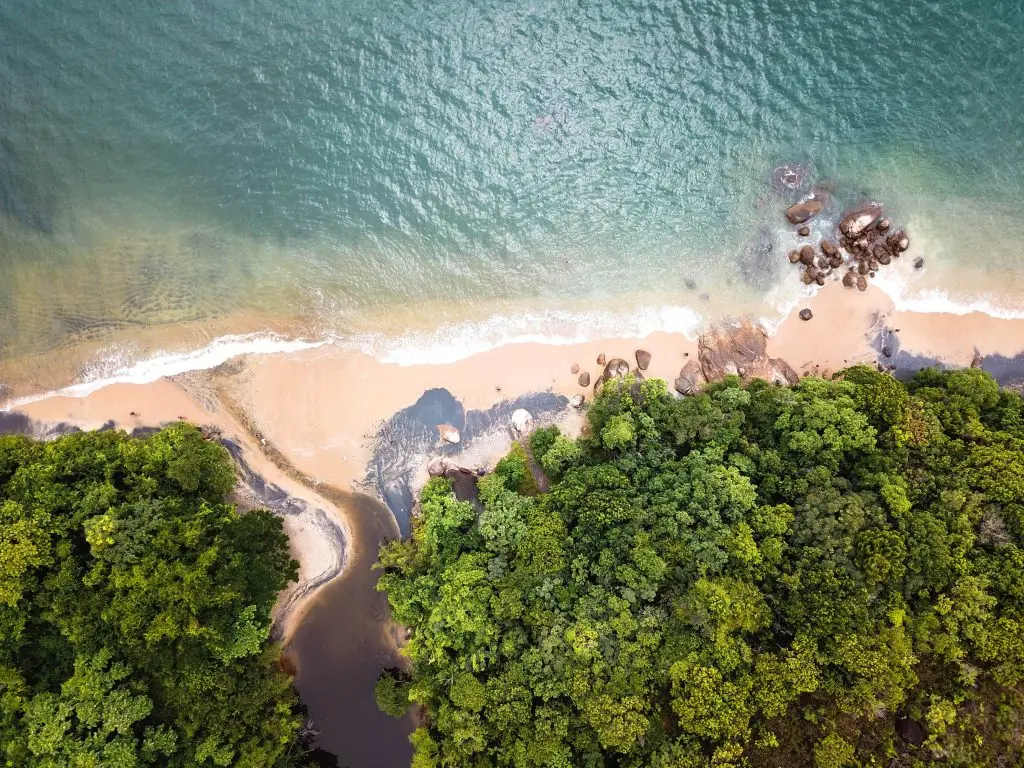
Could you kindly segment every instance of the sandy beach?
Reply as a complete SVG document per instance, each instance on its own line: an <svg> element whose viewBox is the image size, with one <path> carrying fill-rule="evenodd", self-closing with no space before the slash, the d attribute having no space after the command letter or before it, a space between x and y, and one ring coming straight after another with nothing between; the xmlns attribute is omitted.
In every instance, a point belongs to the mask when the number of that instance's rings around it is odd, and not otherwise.
<svg viewBox="0 0 1024 768"><path fill-rule="evenodd" d="M412 404L427 390L444 387L467 409L485 409L523 394L537 392L592 396L592 386L580 387L573 365L597 379L599 354L634 361L638 348L652 353L646 376L666 379L670 387L687 360L697 355L698 343L680 334L656 333L644 338L607 339L572 345L511 344L447 364L401 366L330 345L294 351L236 357L210 370L196 371L144 384L113 384L83 397L55 395L16 406L43 431L58 423L91 430L105 425L129 431L182 419L215 429L238 446L250 470L297 501L301 511L282 516L300 568L300 581L279 600L278 623L287 638L315 589L340 574L360 544L353 532L345 493L367 489L364 483L380 426L395 413ZM768 340L767 353L785 360L801 375L828 375L851 364L886 362L878 347L880 334L888 328L902 352L952 365L969 365L976 353L1012 358L1024 350L1024 320L1002 320L978 313L964 315L896 312L886 294L872 286L864 294L830 283L796 307ZM507 450L508 437L470 448L475 465L486 466ZM798 311L810 308L813 319L801 320Z"/></svg>

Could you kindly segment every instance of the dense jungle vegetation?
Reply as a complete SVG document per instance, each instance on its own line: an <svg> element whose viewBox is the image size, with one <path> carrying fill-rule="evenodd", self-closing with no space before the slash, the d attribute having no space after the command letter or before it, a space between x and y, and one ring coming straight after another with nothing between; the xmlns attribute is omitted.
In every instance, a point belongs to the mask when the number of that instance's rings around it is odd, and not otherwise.
<svg viewBox="0 0 1024 768"><path fill-rule="evenodd" d="M275 666L280 650L269 642L270 614L277 593L297 576L280 520L264 509L240 515L225 499L236 481L232 463L223 447L205 441L196 429L181 423L139 440L115 431L72 434L44 444L15 436L0 437L0 759L8 766L39 768L134 768L138 766L238 766L264 768L293 764L298 754L296 700L290 677Z"/></svg>
<svg viewBox="0 0 1024 768"><path fill-rule="evenodd" d="M1024 730L1024 402L980 371L923 371L907 383L859 366L828 381L809 377L790 389L729 379L696 396L676 399L659 380L607 384L589 411L589 431L572 441L551 428L535 431L527 446L538 476L520 447L479 482L479 502L457 501L443 478L426 485L411 539L382 549L380 588L386 590L396 619L410 629L410 671L382 676L376 691L381 708L396 714L416 705L423 722L413 735L414 766L621 768L916 766L1020 766Z"/></svg>

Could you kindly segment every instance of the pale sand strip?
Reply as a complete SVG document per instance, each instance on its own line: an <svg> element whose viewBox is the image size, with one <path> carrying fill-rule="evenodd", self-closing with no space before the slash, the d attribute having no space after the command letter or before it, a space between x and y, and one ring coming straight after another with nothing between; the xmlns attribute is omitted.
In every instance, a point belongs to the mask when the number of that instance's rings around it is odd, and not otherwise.
<svg viewBox="0 0 1024 768"><path fill-rule="evenodd" d="M321 584L325 573L335 575L343 568L347 549L357 546L347 512L314 492L316 481L350 489L363 478L378 425L414 401L428 388L445 387L468 408L484 408L524 393L547 390L570 396L581 392L590 400L592 387L581 388L569 368L576 363L596 380L598 354L624 358L633 365L635 349L644 348L654 356L646 375L673 382L683 364L697 353L697 344L678 334L656 333L644 339L612 339L573 345L516 344L495 349L450 364L405 366L382 363L362 353L327 346L299 352L244 357L210 371L144 385L115 384L84 398L51 397L20 408L31 418L47 423L68 422L90 430L111 421L124 430L183 418L198 424L215 425L240 444L253 470L315 509L337 510L344 542L325 541L332 536L310 516L284 517L294 556L301 562L300 585ZM794 310L769 341L768 354L786 359L798 372L826 375L858 362L874 363L877 355L871 345L882 327L897 328L903 348L953 364L968 365L976 347L984 354L1017 355L1024 347L1024 320L1002 320L979 314L965 316L895 312L886 294L873 287L863 294L831 283ZM285 594L280 604L291 606L284 621L286 635L302 611L297 605L314 592L307 589L296 602ZM806 305L814 311L813 320L801 321L795 312ZM290 464L303 478L281 469Z"/></svg>

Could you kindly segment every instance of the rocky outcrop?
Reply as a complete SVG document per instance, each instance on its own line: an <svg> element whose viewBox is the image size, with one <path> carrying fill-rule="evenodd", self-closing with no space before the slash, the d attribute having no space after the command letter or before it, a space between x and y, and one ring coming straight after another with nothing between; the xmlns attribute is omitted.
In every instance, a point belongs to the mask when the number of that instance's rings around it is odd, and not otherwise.
<svg viewBox="0 0 1024 768"><path fill-rule="evenodd" d="M630 373L630 366L626 360L619 358L612 358L606 365L603 372L603 378L607 380L624 377Z"/></svg>
<svg viewBox="0 0 1024 768"><path fill-rule="evenodd" d="M744 320L730 326L720 327L700 336L698 357L702 374L707 381L716 381L730 375L738 375L745 379L759 378L776 384L797 384L800 378L787 362L779 358L771 358L766 354L767 334L763 328L748 321Z"/></svg>
<svg viewBox="0 0 1024 768"><path fill-rule="evenodd" d="M824 206L823 202L816 198L812 197L797 203L789 207L786 211L786 217L793 225L802 224L818 214L823 210Z"/></svg>
<svg viewBox="0 0 1024 768"><path fill-rule="evenodd" d="M839 225L840 232L847 237L854 238L858 236L881 217L883 212L881 206L873 203L858 208L844 215Z"/></svg>
<svg viewBox="0 0 1024 768"><path fill-rule="evenodd" d="M683 366L680 372L679 377L675 380L674 385L675 389L679 394L684 396L697 394L707 382L700 365L698 361L691 359Z"/></svg>

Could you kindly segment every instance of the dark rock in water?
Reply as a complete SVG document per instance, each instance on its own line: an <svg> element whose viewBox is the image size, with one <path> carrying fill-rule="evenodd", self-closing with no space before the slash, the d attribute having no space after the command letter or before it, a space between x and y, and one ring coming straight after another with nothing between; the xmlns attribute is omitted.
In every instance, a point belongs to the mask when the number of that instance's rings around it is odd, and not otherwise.
<svg viewBox="0 0 1024 768"><path fill-rule="evenodd" d="M681 370L679 376L674 382L675 390L683 396L697 394L707 382L697 360L691 359L684 366Z"/></svg>
<svg viewBox="0 0 1024 768"><path fill-rule="evenodd" d="M606 364L603 374L603 379L608 380L615 378L621 378L629 374L630 370L630 366L626 360L619 358L614 358Z"/></svg>
<svg viewBox="0 0 1024 768"><path fill-rule="evenodd" d="M771 231L766 227L762 227L744 247L739 256L738 262L741 275L748 284L754 287L767 289L773 282L778 265L772 258L773 244Z"/></svg>
<svg viewBox="0 0 1024 768"><path fill-rule="evenodd" d="M922 269L925 263L923 257L917 257L914 261L913 265L915 269Z"/></svg>
<svg viewBox="0 0 1024 768"><path fill-rule="evenodd" d="M578 385L581 387L586 387L590 386L591 380L591 376L589 372L584 372L579 374L578 381Z"/></svg>
<svg viewBox="0 0 1024 768"><path fill-rule="evenodd" d="M799 251L793 250L788 253L789 262L794 264L801 261L801 255Z"/></svg>
<svg viewBox="0 0 1024 768"><path fill-rule="evenodd" d="M857 270L860 275L865 275L869 271L869 267L867 261L860 261L857 266Z"/></svg>
<svg viewBox="0 0 1024 768"><path fill-rule="evenodd" d="M597 366L604 366L606 363L606 355L602 352L597 356L596 361Z"/></svg>
<svg viewBox="0 0 1024 768"><path fill-rule="evenodd" d="M811 173L811 168L804 164L789 164L777 167L773 170L771 180L772 188L776 193L783 194L797 192L807 188Z"/></svg>
<svg viewBox="0 0 1024 768"><path fill-rule="evenodd" d="M799 316L801 320L807 321L812 320L813 314L810 308L805 308L799 311Z"/></svg>
<svg viewBox="0 0 1024 768"><path fill-rule="evenodd" d="M856 276L853 271L849 271L843 276L842 283L844 287L851 288L856 285Z"/></svg>
<svg viewBox="0 0 1024 768"><path fill-rule="evenodd" d="M889 230L891 226L891 222L889 218L883 217L876 222L876 229L880 232L885 232Z"/></svg>
<svg viewBox="0 0 1024 768"><path fill-rule="evenodd" d="M864 292L867 288L867 279L863 275L856 277L856 284L858 291Z"/></svg>
<svg viewBox="0 0 1024 768"><path fill-rule="evenodd" d="M798 229L798 234L803 237L806 237L810 235L810 228L806 226L803 226Z"/></svg>
<svg viewBox="0 0 1024 768"><path fill-rule="evenodd" d="M831 257L837 255L838 251L835 245L832 241L825 239L820 245L822 252L827 256Z"/></svg>
<svg viewBox="0 0 1024 768"><path fill-rule="evenodd" d="M842 263L842 259L839 255L834 255L829 258L828 263L830 268L835 269L841 267Z"/></svg>
<svg viewBox="0 0 1024 768"><path fill-rule="evenodd" d="M904 742L919 747L924 743L926 736L924 729L921 724L916 721L909 718L899 718L895 724L896 732Z"/></svg>
<svg viewBox="0 0 1024 768"><path fill-rule="evenodd" d="M637 363L637 368L642 371L647 370L652 358L651 352L641 349L635 351L635 355Z"/></svg>
<svg viewBox="0 0 1024 768"><path fill-rule="evenodd" d="M855 238L859 236L863 232L882 215L882 211L881 207L875 204L868 204L857 209L845 215L840 222L840 231L848 237Z"/></svg>
<svg viewBox="0 0 1024 768"><path fill-rule="evenodd" d="M570 372L574 375L578 374L580 369L579 365L574 363L571 367Z"/></svg>
<svg viewBox="0 0 1024 768"><path fill-rule="evenodd" d="M909 248L910 243L909 239L905 234L901 233L901 235L896 241L893 246L894 251L901 253L907 251Z"/></svg>
<svg viewBox="0 0 1024 768"><path fill-rule="evenodd" d="M973 357L971 362L970 367L979 369L983 368L984 359L979 350L975 348Z"/></svg>
<svg viewBox="0 0 1024 768"><path fill-rule="evenodd" d="M684 280L684 286L689 290L695 290L697 286L695 281L688 278Z"/></svg>
<svg viewBox="0 0 1024 768"><path fill-rule="evenodd" d="M878 263L882 265L887 265L891 264L892 254L883 247L877 247L875 252Z"/></svg>
<svg viewBox="0 0 1024 768"><path fill-rule="evenodd" d="M808 267L801 275L801 282L806 285L809 285L815 282L815 275L813 267Z"/></svg>
<svg viewBox="0 0 1024 768"><path fill-rule="evenodd" d="M878 269L878 262L873 259L868 261L868 268L870 272L876 272Z"/></svg>
<svg viewBox="0 0 1024 768"><path fill-rule="evenodd" d="M826 276L823 272L818 272L814 279L815 283L819 286L824 286L826 280Z"/></svg>
<svg viewBox="0 0 1024 768"><path fill-rule="evenodd" d="M789 207L786 211L786 218L793 224L801 224L809 220L822 211L824 206L822 201L816 198L808 198Z"/></svg>
<svg viewBox="0 0 1024 768"><path fill-rule="evenodd" d="M800 261L804 264L809 266L813 264L815 255L813 247L809 245L805 245L800 250Z"/></svg>

